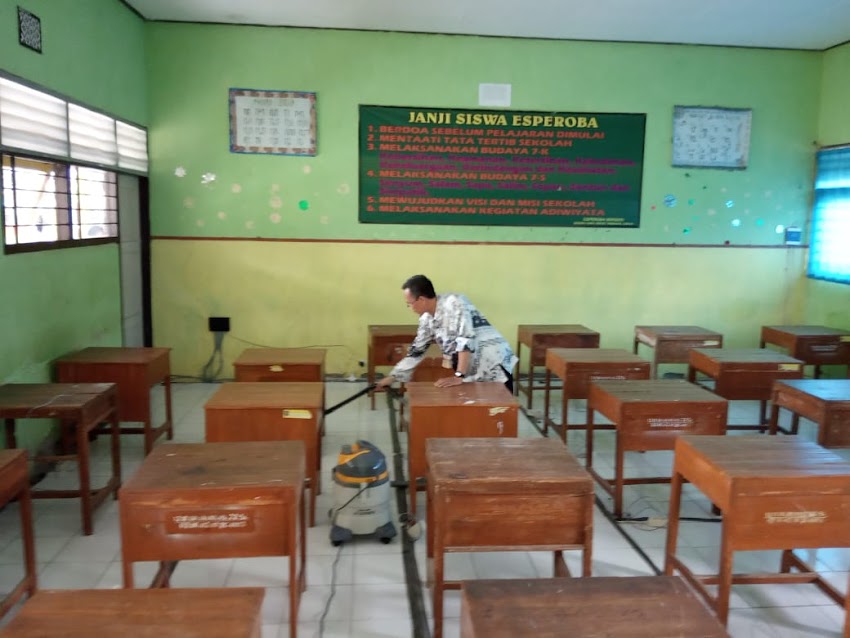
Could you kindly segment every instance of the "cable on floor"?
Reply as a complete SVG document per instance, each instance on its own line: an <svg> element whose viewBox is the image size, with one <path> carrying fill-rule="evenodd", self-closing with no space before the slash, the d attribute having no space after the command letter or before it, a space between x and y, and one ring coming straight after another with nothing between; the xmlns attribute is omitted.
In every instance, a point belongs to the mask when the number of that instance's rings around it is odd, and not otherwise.
<svg viewBox="0 0 850 638"><path fill-rule="evenodd" d="M398 394L387 388L387 404L389 416L389 426L392 438L394 472L396 479L394 483L399 519L402 524L402 532L399 536L402 544L402 556L413 631L412 638L431 638L430 630L424 600L424 594L416 560L414 546L414 540L408 533L407 528L412 522L408 515L406 482L404 480L404 463L397 429L395 407L393 403L393 398L401 398Z"/></svg>

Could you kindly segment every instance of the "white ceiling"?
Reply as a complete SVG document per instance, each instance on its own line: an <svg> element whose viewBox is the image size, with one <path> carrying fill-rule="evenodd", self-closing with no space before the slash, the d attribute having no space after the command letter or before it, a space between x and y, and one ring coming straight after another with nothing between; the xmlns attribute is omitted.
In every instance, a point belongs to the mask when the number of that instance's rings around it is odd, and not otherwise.
<svg viewBox="0 0 850 638"><path fill-rule="evenodd" d="M123 0L148 20L223 23L521 37L534 38L695 44L821 50L850 41L850 0L232 0Z"/></svg>

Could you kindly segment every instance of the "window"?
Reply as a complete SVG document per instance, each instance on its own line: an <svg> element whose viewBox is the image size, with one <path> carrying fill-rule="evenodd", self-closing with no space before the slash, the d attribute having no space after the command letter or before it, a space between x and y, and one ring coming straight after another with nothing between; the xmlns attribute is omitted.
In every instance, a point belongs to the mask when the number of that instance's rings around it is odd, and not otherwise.
<svg viewBox="0 0 850 638"><path fill-rule="evenodd" d="M21 252L116 240L118 236L117 205L117 177L114 172L71 164L65 162L32 158L18 155L2 154L2 211L6 253Z"/></svg>
<svg viewBox="0 0 850 638"><path fill-rule="evenodd" d="M811 230L808 277L842 283L850 284L850 210L850 146L823 148L817 155L817 175L815 183L815 198Z"/></svg>
<svg viewBox="0 0 850 638"><path fill-rule="evenodd" d="M5 151L15 153L21 152L101 165L144 174L148 171L147 132L142 128L122 122L114 118L36 89L0 76L0 147Z"/></svg>

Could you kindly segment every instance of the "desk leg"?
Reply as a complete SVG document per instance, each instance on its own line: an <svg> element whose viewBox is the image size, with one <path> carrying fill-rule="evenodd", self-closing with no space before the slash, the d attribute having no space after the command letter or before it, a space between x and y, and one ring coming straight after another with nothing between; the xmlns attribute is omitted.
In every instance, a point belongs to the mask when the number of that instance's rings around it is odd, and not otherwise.
<svg viewBox="0 0 850 638"><path fill-rule="evenodd" d="M582 577L591 577L592 573L593 528L594 507L595 503L593 494L585 496L584 527L584 543L582 553Z"/></svg>
<svg viewBox="0 0 850 638"><path fill-rule="evenodd" d="M521 348L522 344L518 340L516 349L517 363L517 374L515 379L514 390L514 396L519 397L522 393L521 370Z"/></svg>
<svg viewBox="0 0 850 638"><path fill-rule="evenodd" d="M77 456L79 480L79 487L82 511L83 533L87 536L93 534L90 476L90 460L88 434L88 428L82 423L77 422L72 425L76 431Z"/></svg>
<svg viewBox="0 0 850 638"><path fill-rule="evenodd" d="M850 638L850 595L849 593L845 600L845 621L843 634L843 638Z"/></svg>
<svg viewBox="0 0 850 638"><path fill-rule="evenodd" d="M549 413L550 405L550 394L551 372L547 366L545 375L544 402L543 429L543 435L548 436Z"/></svg>
<svg viewBox="0 0 850 638"><path fill-rule="evenodd" d="M166 419L168 425L166 431L168 440L173 440L173 427L172 408L171 385L171 378L170 374L166 374L163 382L165 395Z"/></svg>
<svg viewBox="0 0 850 638"><path fill-rule="evenodd" d="M24 561L26 578L28 582L27 593L30 598L36 593L37 585L37 577L36 566L32 500L28 484L25 485L18 497L23 538Z"/></svg>
<svg viewBox="0 0 850 638"><path fill-rule="evenodd" d="M559 550L554 552L554 562L553 573L555 578L570 577L570 573L563 556L563 551Z"/></svg>
<svg viewBox="0 0 850 638"><path fill-rule="evenodd" d="M771 435L777 435L779 412L779 406L773 401L771 410L768 433Z"/></svg>
<svg viewBox="0 0 850 638"><path fill-rule="evenodd" d="M564 443L568 446L567 438L568 432L568 397L566 383L563 384L561 403L561 437Z"/></svg>
<svg viewBox="0 0 850 638"><path fill-rule="evenodd" d="M534 352L533 347L530 348L529 357L527 379L527 409L531 411L533 404L534 380L534 367L533 354ZM517 370L520 369L518 365Z"/></svg>
<svg viewBox="0 0 850 638"><path fill-rule="evenodd" d="M442 530L439 529L435 531L435 541L433 565L434 565L433 586L433 606L434 628L433 638L442 638L443 619L444 577L444 548L442 538Z"/></svg>
<svg viewBox="0 0 850 638"><path fill-rule="evenodd" d="M367 349L367 386L370 387L375 384L375 368L373 356L373 344L370 342ZM374 390L369 392L371 406L371 410L375 410L376 403Z"/></svg>
<svg viewBox="0 0 850 638"><path fill-rule="evenodd" d="M121 469L120 446L120 425L117 413L117 409L113 409L111 417L111 444L112 466L113 477L116 482L112 497L116 500L118 499L118 490L122 482Z"/></svg>
<svg viewBox="0 0 850 638"><path fill-rule="evenodd" d="M4 423L5 437L6 449L13 449L17 448L15 429L15 419L9 418L5 418Z"/></svg>
<svg viewBox="0 0 850 638"><path fill-rule="evenodd" d="M673 560L676 552L679 523L679 518L683 480L682 476L674 467L671 479L671 489L670 500L668 510L668 530L665 551L665 558L664 575L672 576L674 571Z"/></svg>
<svg viewBox="0 0 850 638"><path fill-rule="evenodd" d="M135 586L133 569L133 565L132 561L127 560L126 557L122 557L122 572L123 588L127 589L131 589Z"/></svg>
<svg viewBox="0 0 850 638"><path fill-rule="evenodd" d="M417 482L414 469L412 463L408 462L408 477L410 504L410 514L411 520L415 520L417 505ZM408 430L408 451L410 448L410 433Z"/></svg>
<svg viewBox="0 0 850 638"><path fill-rule="evenodd" d="M729 527L724 520L721 524L722 528L721 535L720 558L720 563L717 596L715 603L716 612L719 620L725 626L728 620L729 602L733 577L733 553L731 545Z"/></svg>
<svg viewBox="0 0 850 638"><path fill-rule="evenodd" d="M623 510L623 493L624 479L623 475L624 471L624 453L622 439L619 433L615 432L615 466L614 470L615 474L614 499L614 516L619 519L623 517L622 508Z"/></svg>

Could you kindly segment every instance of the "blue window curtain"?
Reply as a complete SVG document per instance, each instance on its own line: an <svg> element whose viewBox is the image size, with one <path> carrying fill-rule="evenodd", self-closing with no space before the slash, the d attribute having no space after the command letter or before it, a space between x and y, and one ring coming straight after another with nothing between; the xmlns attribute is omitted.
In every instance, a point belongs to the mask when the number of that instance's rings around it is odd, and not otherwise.
<svg viewBox="0 0 850 638"><path fill-rule="evenodd" d="M817 153L817 175L815 183L815 199L812 219L808 271L808 277L841 283L850 284L850 145L841 147L823 149Z"/></svg>

